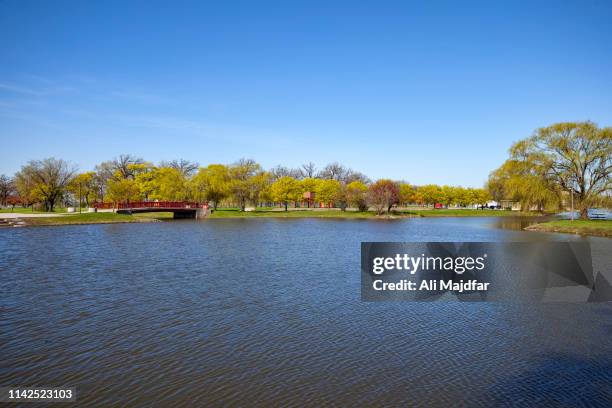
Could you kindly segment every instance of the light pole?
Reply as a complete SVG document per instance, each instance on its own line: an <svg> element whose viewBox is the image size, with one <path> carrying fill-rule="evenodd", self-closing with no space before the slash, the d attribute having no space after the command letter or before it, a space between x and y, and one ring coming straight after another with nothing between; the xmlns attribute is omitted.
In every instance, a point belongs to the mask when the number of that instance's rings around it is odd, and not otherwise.
<svg viewBox="0 0 612 408"><path fill-rule="evenodd" d="M571 221L575 220L574 219L574 213L573 196L573 188L570 189L571 199Z"/></svg>

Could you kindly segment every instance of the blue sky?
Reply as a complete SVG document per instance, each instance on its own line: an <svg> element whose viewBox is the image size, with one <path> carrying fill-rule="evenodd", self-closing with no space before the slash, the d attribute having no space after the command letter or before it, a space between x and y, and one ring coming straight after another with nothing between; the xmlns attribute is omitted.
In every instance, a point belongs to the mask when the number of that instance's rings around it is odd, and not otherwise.
<svg viewBox="0 0 612 408"><path fill-rule="evenodd" d="M131 153L154 162L181 157L204 164L233 162L241 157L256 158L265 168L281 164L294 167L311 160L320 166L335 160L375 178L403 179L416 184L432 183L479 186L505 158L511 142L530 135L535 128L564 120L592 120L603 126L612 126L612 1L493 2L354 2L261 2L48 1L0 0L0 173L13 174L28 160L53 156L67 159L85 170L122 153Z"/></svg>

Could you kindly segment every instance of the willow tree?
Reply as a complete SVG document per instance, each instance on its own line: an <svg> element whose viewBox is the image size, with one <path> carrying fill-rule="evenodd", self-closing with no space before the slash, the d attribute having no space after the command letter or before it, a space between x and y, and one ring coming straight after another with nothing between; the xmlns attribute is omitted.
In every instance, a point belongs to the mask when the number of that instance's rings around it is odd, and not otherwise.
<svg viewBox="0 0 612 408"><path fill-rule="evenodd" d="M179 169L172 167L158 167L153 172L153 177L151 182L152 190L149 196L152 200L169 201L181 201L186 200L190 197L190 192L187 185L187 180L183 172Z"/></svg>
<svg viewBox="0 0 612 408"><path fill-rule="evenodd" d="M239 206L242 212L245 210L247 201L252 201L254 196L258 193L257 189L261 188L260 180L255 177L262 172L261 166L252 159L241 159L229 167L230 182L229 184L231 192Z"/></svg>
<svg viewBox="0 0 612 408"><path fill-rule="evenodd" d="M215 211L220 202L230 195L230 173L227 166L220 164L211 164L206 167L200 168L197 174L192 178L191 183L194 198L198 201L202 201L206 200L211 202Z"/></svg>
<svg viewBox="0 0 612 408"><path fill-rule="evenodd" d="M541 166L537 166L523 158L519 159L515 158L506 160L503 165L492 173L487 184L487 189L492 197L498 201L505 199L509 199L520 203L521 211L527 211L533 207L537 208L541 212L550 207L558 204L559 200L558 188L546 178L546 169Z"/></svg>
<svg viewBox="0 0 612 408"><path fill-rule="evenodd" d="M612 127L600 128L594 123L588 122L565 122L538 129L530 138L515 143L510 150L512 160L529 169L530 173L540 178L542 182L541 188L547 188L550 193L559 190L571 193L575 198L582 219L586 219L588 215L588 208L599 200L601 196L611 191L612 187L611 175L612 171Z"/></svg>

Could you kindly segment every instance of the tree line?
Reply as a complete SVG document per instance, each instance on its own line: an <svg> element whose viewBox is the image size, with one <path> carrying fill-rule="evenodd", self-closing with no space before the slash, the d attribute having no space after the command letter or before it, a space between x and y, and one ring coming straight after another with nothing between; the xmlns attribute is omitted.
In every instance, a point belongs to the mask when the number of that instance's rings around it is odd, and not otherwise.
<svg viewBox="0 0 612 408"><path fill-rule="evenodd" d="M414 186L406 182L383 179L372 181L365 175L337 163L331 163L319 170L313 163L307 163L298 168L277 167L267 170L252 159L241 159L231 164L212 164L205 166L181 159L153 164L135 156L126 154L99 164L91 171L80 173L66 161L53 158L29 161L12 177L0 175L0 205L40 206L51 212L58 203L90 206L95 202L120 203L138 201L208 201L215 209L220 205L238 206L243 212L248 205L258 206L281 205L332 206L345 210L348 206L363 211L373 207L379 214L390 211L395 206L416 205L429 206L433 205L466 207L476 205L483 206L491 199L518 203L522 210L557 210L567 208L572 201L585 219L589 207L601 205L611 207L612 127L600 128L592 122L564 122L535 130L532 136L514 143L509 151L509 158L497 169L491 173L484 189L433 185Z"/></svg>
<svg viewBox="0 0 612 408"><path fill-rule="evenodd" d="M215 209L222 204L237 207L244 211L249 205L258 206L281 205L287 210L290 205L335 207L344 210L350 206L362 212L374 207L378 214L391 211L394 206L405 205L455 205L464 207L476 204L485 205L489 197L487 191L480 189L436 185L414 186L406 182L383 179L372 181L365 175L337 163L332 163L318 170L313 163L307 163L298 168L276 167L266 171L255 160L241 159L231 164L211 164L206 166L180 159L155 165L133 155L125 154L111 160L100 163L93 171L79 173L76 168L64 160L52 158L30 161L11 178L0 175L0 204L7 205L40 206L51 212L59 204L92 206L95 202L121 203L140 201L208 201Z"/></svg>

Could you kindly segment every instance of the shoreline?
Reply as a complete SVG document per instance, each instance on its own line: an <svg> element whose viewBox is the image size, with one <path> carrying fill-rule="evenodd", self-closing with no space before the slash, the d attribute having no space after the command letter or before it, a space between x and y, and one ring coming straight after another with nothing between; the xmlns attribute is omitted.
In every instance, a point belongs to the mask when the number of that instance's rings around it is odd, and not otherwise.
<svg viewBox="0 0 612 408"><path fill-rule="evenodd" d="M366 212L331 210L298 210L282 211L274 210L240 211L233 209L222 209L216 211L202 220L245 219L315 219L370 220L384 221L420 218L472 218L483 217L487 218L524 217L542 216L534 213L521 213L493 210L452 209L395 211L390 214L377 215L372 212ZM4 217L0 213L0 229L12 228L105 224L148 223L169 221L173 220L172 212L152 213L143 213L132 215L119 214L112 212L93 213L67 214L55 213L30 215L14 213L9 217ZM527 226L523 230L528 231L571 234L612 238L612 220L550 220Z"/></svg>
<svg viewBox="0 0 612 408"><path fill-rule="evenodd" d="M452 217L463 218L477 217L500 218L511 216L532 216L537 215L532 213L518 213L495 210L474 210L470 209L414 210L393 211L389 214L377 215L373 212L360 212L352 210L342 211L337 209L323 210L298 210L282 211L274 210L240 211L233 209L220 209L205 218L210 219L257 219L266 218L285 219L289 218L298 219L314 218L358 220L396 220L416 218L448 218ZM172 220L174 215L170 212L150 213L143 213L132 215L119 214L112 212L64 214L59 213L39 214L27 214L11 213L11 217L0 214L0 227L27 227L102 224L125 223L159 222Z"/></svg>
<svg viewBox="0 0 612 408"><path fill-rule="evenodd" d="M585 236L592 236L612 238L612 220L553 220L528 226L523 230L530 231L560 233L571 234Z"/></svg>

